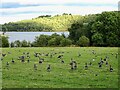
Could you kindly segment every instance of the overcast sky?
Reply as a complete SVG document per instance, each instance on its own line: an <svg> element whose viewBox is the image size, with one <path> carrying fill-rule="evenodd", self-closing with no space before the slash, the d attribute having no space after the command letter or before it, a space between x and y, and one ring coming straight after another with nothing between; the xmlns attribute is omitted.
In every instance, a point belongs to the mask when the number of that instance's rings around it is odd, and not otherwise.
<svg viewBox="0 0 120 90"><path fill-rule="evenodd" d="M118 9L118 1L120 0L2 0L1 2L0 0L1 5L0 6L0 24L11 22L27 19L29 19L37 17L41 15L53 15L65 13L69 13L83 15L93 14L100 13L104 11L117 11Z"/></svg>

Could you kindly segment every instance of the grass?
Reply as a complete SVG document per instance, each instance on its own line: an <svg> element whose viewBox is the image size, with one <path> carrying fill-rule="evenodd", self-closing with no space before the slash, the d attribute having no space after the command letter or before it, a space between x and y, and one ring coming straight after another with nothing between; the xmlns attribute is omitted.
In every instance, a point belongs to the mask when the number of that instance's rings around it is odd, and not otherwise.
<svg viewBox="0 0 120 90"><path fill-rule="evenodd" d="M118 48L116 47L53 47L42 47L38 48L4 48L2 49L2 53L7 53L7 56L5 56L2 62L2 87L5 88L118 88L118 60L115 56L117 52L118 54ZM46 56L42 55L41 57L45 59L45 61L41 64L38 63L38 58L36 57L34 57L34 52L38 52L46 54L47 53L57 53L51 59L50 56ZM98 67L98 63L100 60L100 58L106 58L104 57L109 56L109 57L108 61L110 66L111 64L114 70L111 73L109 70L109 66L106 66L104 63L101 69ZM20 60L17 60L18 56L23 55L22 52L30 52L30 62L29 64L26 60L25 63L20 62ZM69 65L71 58L72 58L77 61L78 65L78 68L75 70L71 70ZM84 68L86 61L88 64L91 60L92 64L92 66L88 66L88 70L85 70ZM63 59L65 62L64 64L56 57L60 55L63 54ZM49 63L51 66L51 71L49 72L48 73L46 69L48 65ZM10 64L9 71L6 67L6 62L9 62ZM38 70L34 70L33 65L36 63L38 67ZM95 50L96 54L97 55L92 54L92 50ZM13 57L15 61L14 65L11 61ZM79 57L78 58L78 53L81 53L81 56ZM11 52L11 54L8 54L8 52ZM92 60L94 59L95 61Z"/></svg>

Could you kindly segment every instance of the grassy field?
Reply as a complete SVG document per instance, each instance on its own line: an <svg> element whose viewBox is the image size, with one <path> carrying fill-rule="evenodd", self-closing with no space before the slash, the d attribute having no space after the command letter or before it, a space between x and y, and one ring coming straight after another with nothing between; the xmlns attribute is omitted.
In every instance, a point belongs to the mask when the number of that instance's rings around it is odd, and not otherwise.
<svg viewBox="0 0 120 90"><path fill-rule="evenodd" d="M5 88L118 88L118 58L116 58L116 53L118 53L118 48L112 47L64 47L56 47L52 48L48 47L41 47L39 48L4 48L2 49L2 53L6 53L7 55L3 58L2 63L2 87ZM18 56L24 55L23 54L23 52L29 52L30 54L30 61L29 63L27 62L28 58L25 58L25 62L24 63L19 60L18 61ZM108 66L105 65L105 60L102 66L102 68L99 68L98 63L99 63L101 58L105 58L107 55ZM44 58L44 62L40 65L38 61L39 61L38 57L34 57L34 52L38 52L42 54L39 57ZM72 57L77 63L77 69L75 70L71 70L71 68L70 63ZM63 55L63 57L64 63L61 63L61 60L57 58L59 55ZM49 72L47 71L47 67L49 63L51 66L51 71ZM109 72L109 66L110 64L113 68L113 72ZM85 63L88 63L88 70L85 70ZM37 64L37 70L34 70L34 64ZM7 70L6 63L7 62L9 62L9 66ZM16 61L15 62L14 64L11 62L12 58ZM93 49L96 54L92 54ZM91 62L93 63L90 67L89 63ZM50 55L46 56L45 55L45 54L49 54ZM52 58L49 56L53 54ZM81 56L78 56L80 52Z"/></svg>

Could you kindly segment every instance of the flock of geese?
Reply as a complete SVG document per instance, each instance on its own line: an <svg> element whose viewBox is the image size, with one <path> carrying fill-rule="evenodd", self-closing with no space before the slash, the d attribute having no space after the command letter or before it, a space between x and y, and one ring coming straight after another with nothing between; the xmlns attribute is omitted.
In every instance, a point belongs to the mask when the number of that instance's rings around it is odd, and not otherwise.
<svg viewBox="0 0 120 90"><path fill-rule="evenodd" d="M109 66L109 71L112 72L113 72L114 69L113 68L109 63L108 61L109 57L107 55L105 58L101 58L99 62L98 63L98 67L101 68L102 68L103 64L106 64L104 65ZM30 57L30 52L23 52L21 53L23 54L16 59L20 60L23 64L25 61L29 63L30 61L31 55ZM62 59L64 56L64 52L58 52L60 53L55 53L53 54L49 53L45 54L44 52L44 56L48 57L48 55L51 59L54 55L58 55L57 56L56 58L62 61L61 62L61 63L65 63L66 62ZM72 70L76 70L78 67L77 61L75 61L72 57L69 63L71 71ZM40 55L43 55L43 53L34 52L34 57L38 58L38 63L41 64L43 63L45 59L40 57L42 56ZM12 57L12 60L9 62L6 62L6 67L9 71L10 62L13 64L15 63L15 61ZM85 62L84 69L87 70L88 70L89 66L92 66L92 62L87 62L86 64ZM1 61L5 60L4 59L4 57L7 57L7 54L11 54L11 52L6 52L8 53L1 53L2 55ZM46 68L46 69L49 73L51 70L51 66L53 65L49 64L48 65ZM39 69L38 68L37 64L33 64L33 69L35 70ZM92 54L96 55L96 54L95 50L92 50ZM118 53L116 53L115 56L115 58L118 58ZM80 53L76 56L81 57L81 54ZM20 49L19 52L21 52ZM114 54L112 53L111 53L112 55Z"/></svg>

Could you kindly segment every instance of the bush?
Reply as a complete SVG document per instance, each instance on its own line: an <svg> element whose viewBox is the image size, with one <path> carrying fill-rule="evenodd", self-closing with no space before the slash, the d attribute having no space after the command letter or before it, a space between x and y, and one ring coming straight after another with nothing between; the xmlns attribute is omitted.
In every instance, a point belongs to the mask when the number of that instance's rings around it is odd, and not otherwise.
<svg viewBox="0 0 120 90"><path fill-rule="evenodd" d="M90 41L88 40L90 39L85 36L81 36L78 41L78 45L83 46L89 46Z"/></svg>
<svg viewBox="0 0 120 90"><path fill-rule="evenodd" d="M48 46L60 46L61 40L65 39L64 38L64 37L59 35L55 33L50 36L50 40L48 42Z"/></svg>
<svg viewBox="0 0 120 90"><path fill-rule="evenodd" d="M73 42L69 39L65 38L60 41L60 46L70 46L72 43Z"/></svg>
<svg viewBox="0 0 120 90"><path fill-rule="evenodd" d="M28 47L28 42L25 40L24 39L21 43L22 47Z"/></svg>
<svg viewBox="0 0 120 90"><path fill-rule="evenodd" d="M12 42L10 43L11 47L14 47L14 42Z"/></svg>
<svg viewBox="0 0 120 90"><path fill-rule="evenodd" d="M49 36L47 35L42 35L38 36L35 38L34 45L40 47L38 46L44 47L42 46L47 46L48 44Z"/></svg>
<svg viewBox="0 0 120 90"><path fill-rule="evenodd" d="M0 36L0 44L1 42L0 47L9 47L9 44L8 37L4 36Z"/></svg>
<svg viewBox="0 0 120 90"><path fill-rule="evenodd" d="M18 40L17 39L14 43L14 46L15 44L18 48L19 47L21 46L21 42Z"/></svg>
<svg viewBox="0 0 120 90"><path fill-rule="evenodd" d="M48 42L48 46L56 46L56 39L54 38L50 39Z"/></svg>

